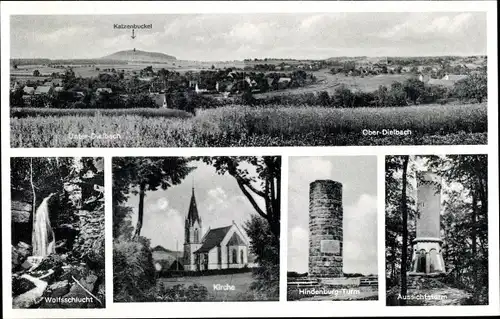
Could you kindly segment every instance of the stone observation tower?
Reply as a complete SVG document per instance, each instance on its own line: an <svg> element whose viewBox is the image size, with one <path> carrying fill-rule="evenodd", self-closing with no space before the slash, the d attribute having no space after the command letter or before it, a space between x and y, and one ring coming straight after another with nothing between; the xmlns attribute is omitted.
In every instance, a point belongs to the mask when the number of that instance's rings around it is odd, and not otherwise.
<svg viewBox="0 0 500 319"><path fill-rule="evenodd" d="M342 183L330 180L316 180L310 184L309 200L309 275L313 277L343 277L342 249L343 229Z"/></svg>
<svg viewBox="0 0 500 319"><path fill-rule="evenodd" d="M419 214L416 225L416 237L413 243L413 249L412 266L409 275L426 276L434 276L444 274L445 270L444 261L441 253L440 222L441 200L441 186L442 180L440 176L427 172L423 172L417 180L417 209Z"/></svg>

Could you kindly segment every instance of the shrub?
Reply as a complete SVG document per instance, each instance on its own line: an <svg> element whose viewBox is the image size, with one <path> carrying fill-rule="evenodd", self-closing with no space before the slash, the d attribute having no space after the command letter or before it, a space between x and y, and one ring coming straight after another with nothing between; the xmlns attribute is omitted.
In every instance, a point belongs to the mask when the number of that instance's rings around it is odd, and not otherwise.
<svg viewBox="0 0 500 319"><path fill-rule="evenodd" d="M208 297L208 289L204 286L196 283L189 286L180 284L167 288L162 284L160 284L157 293L156 301L166 301L181 302L185 302L206 301Z"/></svg>
<svg viewBox="0 0 500 319"><path fill-rule="evenodd" d="M257 256L256 260L259 267L253 270L253 274L254 280L249 288L258 295L258 299L271 300L277 300L279 296L279 239L272 233L268 222L261 217L256 215L252 215L251 219L245 223L244 228L250 238L251 244L251 252Z"/></svg>
<svg viewBox="0 0 500 319"><path fill-rule="evenodd" d="M76 101L71 104L71 108L76 109L83 109L88 107L85 103L80 101Z"/></svg>
<svg viewBox="0 0 500 319"><path fill-rule="evenodd" d="M138 241L127 241L115 240L113 250L113 272L114 300L119 302L150 301L152 290L156 286L155 272L149 240L144 237L140 237Z"/></svg>
<svg viewBox="0 0 500 319"><path fill-rule="evenodd" d="M454 87L454 95L461 100L470 101L468 100L476 101L480 103L487 98L487 78L486 74L480 74L476 75L472 75L463 80L457 82Z"/></svg>

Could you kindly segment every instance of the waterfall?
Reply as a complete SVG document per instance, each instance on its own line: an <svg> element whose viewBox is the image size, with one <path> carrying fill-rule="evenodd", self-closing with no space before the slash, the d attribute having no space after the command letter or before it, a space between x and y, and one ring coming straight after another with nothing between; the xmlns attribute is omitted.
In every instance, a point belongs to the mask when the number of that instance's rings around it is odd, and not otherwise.
<svg viewBox="0 0 500 319"><path fill-rule="evenodd" d="M54 233L51 227L49 216L49 207L48 203L50 198L54 195L54 193L44 198L42 202L38 208L35 213L33 224L32 239L32 244L33 250L32 255L38 257L45 257L55 252L55 240Z"/></svg>

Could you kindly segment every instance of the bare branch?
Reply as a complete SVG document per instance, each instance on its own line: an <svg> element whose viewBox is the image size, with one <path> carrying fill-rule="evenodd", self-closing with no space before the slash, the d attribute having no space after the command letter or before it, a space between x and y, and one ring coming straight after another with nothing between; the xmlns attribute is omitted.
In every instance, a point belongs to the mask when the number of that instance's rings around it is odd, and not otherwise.
<svg viewBox="0 0 500 319"><path fill-rule="evenodd" d="M242 178L238 174L233 175L237 180L239 184L240 182L245 185L253 192L257 195L261 196L261 197L265 198L266 196L265 192L262 191L257 189L252 185L251 185L250 181L248 181Z"/></svg>
<svg viewBox="0 0 500 319"><path fill-rule="evenodd" d="M244 195L248 198L251 204L257 212L257 213L263 217L267 220L269 220L269 216L263 212L253 197L248 191L245 187L246 184L244 184L237 179L238 185L242 191Z"/></svg>

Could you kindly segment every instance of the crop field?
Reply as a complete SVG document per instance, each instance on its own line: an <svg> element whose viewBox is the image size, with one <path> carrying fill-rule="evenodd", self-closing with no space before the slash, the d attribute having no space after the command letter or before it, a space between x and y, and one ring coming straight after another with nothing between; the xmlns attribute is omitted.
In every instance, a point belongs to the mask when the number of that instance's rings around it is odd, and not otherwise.
<svg viewBox="0 0 500 319"><path fill-rule="evenodd" d="M182 113L175 117L171 112L168 116L143 116L139 110L129 114L123 112L116 115L94 110L92 114L73 114L11 117L11 147L222 147L245 146L295 146L388 145L452 145L487 144L487 104L483 103L462 105L429 105L389 108L363 108L341 109L304 106L285 107L280 105L262 108L236 105L207 110L198 110L196 116L187 117ZM366 130L374 131L393 130L408 130L411 134L403 135L366 135Z"/></svg>
<svg viewBox="0 0 500 319"><path fill-rule="evenodd" d="M79 116L83 117L94 116L120 116L135 115L147 117L176 118L188 118L192 116L191 114L181 110L171 109L157 109L145 108L123 109L68 109L46 108L11 108L11 117L23 118L26 117L40 117L53 116L57 117L66 116Z"/></svg>

